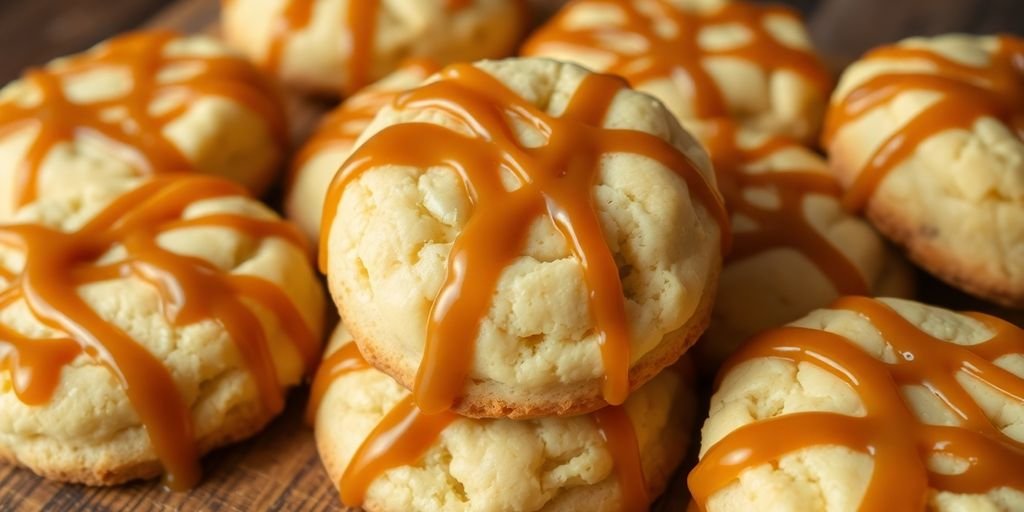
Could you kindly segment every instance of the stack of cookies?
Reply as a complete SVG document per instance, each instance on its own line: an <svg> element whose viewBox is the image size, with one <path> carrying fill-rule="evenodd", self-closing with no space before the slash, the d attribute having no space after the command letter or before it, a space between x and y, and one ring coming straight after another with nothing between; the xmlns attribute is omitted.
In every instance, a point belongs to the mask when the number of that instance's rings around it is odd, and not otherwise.
<svg viewBox="0 0 1024 512"><path fill-rule="evenodd" d="M687 371L672 365L706 328L722 254L726 219L706 156L661 104L630 89L620 78L592 73L576 65L541 59L511 59L446 67L426 83L396 96L366 127L328 191L322 224L321 264L346 327L337 331L317 378L311 412L315 415L317 440L330 474L339 481L344 503L376 510L426 510L469 506L495 510L552 508L643 509L661 491L684 454L694 398Z"/></svg>

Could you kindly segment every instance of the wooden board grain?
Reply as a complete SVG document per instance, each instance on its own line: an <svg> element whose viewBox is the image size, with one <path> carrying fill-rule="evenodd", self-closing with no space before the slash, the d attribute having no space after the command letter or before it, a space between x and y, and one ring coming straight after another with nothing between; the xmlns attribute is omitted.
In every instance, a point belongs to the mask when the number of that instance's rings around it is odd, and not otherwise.
<svg viewBox="0 0 1024 512"><path fill-rule="evenodd" d="M288 409L261 434L245 442L216 451L204 458L204 480L190 492L171 492L164 490L158 481L147 481L109 488L93 488L55 483L38 477L26 470L0 464L0 511L42 510L51 511L129 511L133 512L170 510L239 511L336 511L342 509L336 493L320 464L311 432L302 422L302 410L306 400L305 393L292 393Z"/></svg>
<svg viewBox="0 0 1024 512"><path fill-rule="evenodd" d="M205 477L198 487L186 493L165 492L156 480L109 488L93 488L49 482L19 468L0 464L0 512L28 510L147 511L152 510L267 511L335 511L344 509L319 461L311 430L302 424L302 411L306 401L305 391L292 393L287 410L263 432L248 441L216 451L204 458ZM873 43L880 37L892 40L915 29L904 22L903 26L869 31L871 38L847 36L870 24L863 4L842 0L788 0L806 10L817 8L810 24L819 45L830 50L834 61L844 61L856 55L869 40ZM104 0L102 11L92 17L105 20L101 26L91 26L92 36L81 35L45 49L69 53L142 21L152 10L170 0ZM216 32L217 0L176 0L140 26L171 28L185 32ZM930 301L961 309L983 309L1010 319L1021 326L1024 315L994 308L957 292L923 275L919 296L928 297ZM330 104L292 94L287 97L292 141L297 145L303 142ZM974 20L987 25L1000 13L1021 14L1002 18L1019 30L1024 22L1024 3L1017 0L985 0L986 16ZM684 479L688 468L683 468L672 480L670 491L662 498L655 510L685 511L688 498ZM929 18L926 31L949 28L949 22L962 14L963 2ZM14 74L14 68L42 62L43 51L33 51L14 59L6 59L0 66L0 73ZM556 0L537 0L541 13L552 11L560 2ZM3 16L13 10L8 3L0 5L0 29L12 23ZM41 12L35 3L17 19L29 19ZM894 17L911 17L913 8L894 10ZM37 5L57 6L60 0L44 0ZM869 5L889 0L862 0ZM14 3L24 6L30 2L19 0ZM906 4L922 4L915 0Z"/></svg>

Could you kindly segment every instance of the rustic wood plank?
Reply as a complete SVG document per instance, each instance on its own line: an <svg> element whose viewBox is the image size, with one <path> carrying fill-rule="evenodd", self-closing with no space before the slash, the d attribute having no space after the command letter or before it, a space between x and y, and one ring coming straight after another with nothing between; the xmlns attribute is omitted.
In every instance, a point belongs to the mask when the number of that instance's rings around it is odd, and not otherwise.
<svg viewBox="0 0 1024 512"><path fill-rule="evenodd" d="M139 482L111 488L94 488L56 483L37 477L28 471L0 464L0 511L29 510L147 511L152 510L186 510L241 511L266 510L338 511L342 509L333 487L320 463L310 429L301 422L306 397L304 393L293 393L286 411L262 433L250 440L212 453L204 459L204 480L189 492L167 492L155 481Z"/></svg>

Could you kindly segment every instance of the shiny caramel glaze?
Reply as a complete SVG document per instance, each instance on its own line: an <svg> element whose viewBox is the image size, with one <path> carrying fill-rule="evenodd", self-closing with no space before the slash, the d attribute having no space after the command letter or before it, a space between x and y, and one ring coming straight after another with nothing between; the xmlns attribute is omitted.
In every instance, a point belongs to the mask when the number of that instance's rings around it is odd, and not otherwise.
<svg viewBox="0 0 1024 512"><path fill-rule="evenodd" d="M276 93L256 68L241 58L229 55L213 56L170 55L166 47L182 37L170 31L145 31L119 36L90 51L61 60L59 64L27 71L22 79L39 91L40 99L26 105L13 101L0 102L0 139L29 127L38 130L20 166L18 185L13 192L16 205L22 206L36 199L39 173L46 157L55 146L83 135L97 137L114 144L143 175L195 168L164 132L165 128L185 113L194 101L203 97L223 97L242 105L261 116L283 150L287 143L285 116ZM67 95L66 86L74 77L105 70L127 72L131 82L129 93L111 98L79 104ZM171 109L155 114L151 107L154 101L167 97L181 97ZM168 79L160 77L161 70L184 69L192 71L182 78ZM111 113L124 113L125 119L112 117Z"/></svg>
<svg viewBox="0 0 1024 512"><path fill-rule="evenodd" d="M622 497L623 510L645 510L650 502L638 443L632 421L623 406L609 406L591 413L596 425L614 461L614 471L619 484Z"/></svg>
<svg viewBox="0 0 1024 512"><path fill-rule="evenodd" d="M582 51L598 50L613 57L611 63L601 71L622 76L634 86L661 79L668 79L677 85L680 95L691 99L698 119L729 117L730 113L725 97L707 68L706 60L716 58L731 58L742 59L764 70L787 70L800 76L825 95L831 86L831 78L822 64L812 52L783 45L766 29L765 20L771 17L800 18L795 11L779 5L761 5L741 1L724 3L720 8L705 13L691 12L676 6L669 0L653 0L649 2L634 0L576 0L565 7L550 21L535 33L522 49L522 55L544 55L559 48L576 48ZM700 32L710 26L742 26L750 35L743 44L719 50L704 48L699 41ZM572 10L583 4L620 12L622 20L606 26L577 28L570 23ZM643 44L644 51L636 52L623 49ZM675 30L663 30L666 24Z"/></svg>
<svg viewBox="0 0 1024 512"><path fill-rule="evenodd" d="M742 260L776 248L790 248L807 257L831 282L839 295L861 295L869 293L869 287L861 272L848 257L811 224L804 212L804 201L810 195L822 195L839 199L841 192L838 182L831 175L801 168L767 169L761 172L750 172L747 168L769 159L778 153L800 147L799 143L782 136L767 137L755 147L747 148L739 146L737 125L729 121L715 120L705 139L705 144L717 173L719 187L725 199L725 204L731 215L750 219L757 227L752 230L733 233L733 245L726 262ZM778 204L769 209L748 199L744 192L755 189L772 191L778 198Z"/></svg>
<svg viewBox="0 0 1024 512"><path fill-rule="evenodd" d="M309 400L306 412L306 420L309 425L313 425L318 410L325 394L334 381L348 373L372 368L360 354L355 343L348 343L322 360L311 385Z"/></svg>
<svg viewBox="0 0 1024 512"><path fill-rule="evenodd" d="M396 404L370 433L357 450L346 468L339 485L342 502L350 506L357 506L363 502L366 493L371 483L384 472L393 468L415 464L438 438L444 429L459 417L453 413L444 411L434 414L426 414L419 409L414 402L413 398L410 394Z"/></svg>
<svg viewBox="0 0 1024 512"><path fill-rule="evenodd" d="M435 111L451 118L473 134L469 136L435 124L405 123L387 127L358 147L338 172L327 195L321 239L321 269L327 270L329 235L344 189L365 172L383 165L400 165L423 169L437 165L449 166L460 175L474 209L454 243L448 258L446 278L433 303L426 328L424 354L412 389L417 405L429 414L448 409L459 397L472 364L474 345L481 319L487 314L499 277L506 267L522 253L529 227L536 219L547 217L568 242L582 267L604 366L603 396L609 404L622 404L630 390L629 372L631 364L629 329L618 268L604 237L591 192L597 181L601 156L612 153L632 153L652 159L677 175L718 222L723 246L727 244L728 219L716 189L677 148L653 135L639 131L602 128L601 123L615 95L627 88L621 79L609 75L587 74L560 117L551 116L505 87L499 80L470 64L456 64L442 71L439 80L400 95L392 105L399 111ZM547 142L537 147L524 147L513 132L509 122L518 120L545 135ZM520 187L509 191L502 182L501 171L512 172Z"/></svg>
<svg viewBox="0 0 1024 512"><path fill-rule="evenodd" d="M398 467L415 465L438 439L441 433L460 416L448 411L426 415L415 405L412 395L408 395L392 408L361 444L348 464L338 485L343 503L354 508L361 505L371 484L386 471ZM613 459L615 476L619 484L625 510L644 510L650 503L637 440L632 421L623 406L609 406L592 413L592 418ZM347 374L372 368L360 354L355 343L348 343L326 357L316 375L306 417L311 423L319 410L324 395L335 380Z"/></svg>
<svg viewBox="0 0 1024 512"><path fill-rule="evenodd" d="M0 243L25 255L25 266L19 271L7 271L0 292L0 309L24 300L35 319L57 333L53 339L36 339L0 325L0 370L10 372L17 397L28 405L46 405L58 386L62 369L78 357L87 357L107 367L118 378L147 432L156 456L163 462L169 487L181 490L197 483L199 476L198 454L192 427L192 413L163 362L116 325L103 319L77 292L82 286L129 277L147 282L159 292L162 309L170 323L179 328L205 321L215 321L228 332L259 392L267 417L278 413L283 407L283 394L261 322L246 303L251 301L270 311L302 357L306 368L312 368L318 356L318 340L291 299L275 284L255 276L226 273L205 260L169 251L157 243L160 235L174 230L197 227L222 227L259 240L280 238L304 249L304 240L292 225L276 220L263 220L219 212L182 221L183 210L200 200L247 195L243 188L222 179L186 174L155 177L118 198L80 229L69 233L34 224L0 226ZM113 250L124 250L124 257L112 262L107 255Z"/></svg>
<svg viewBox="0 0 1024 512"><path fill-rule="evenodd" d="M381 108L394 100L403 91L391 89L383 86L372 85L347 99L323 118L320 122L315 133L304 145L295 158L289 180L294 182L296 173L316 155L337 148L351 148L359 136ZM436 63L428 59L410 59L402 64L395 73L410 73L410 80L422 80L441 69Z"/></svg>
<svg viewBox="0 0 1024 512"><path fill-rule="evenodd" d="M843 198L844 205L851 210L862 210L886 176L898 165L914 154L920 144L930 137L946 130L959 129L969 130L978 119L986 116L1001 120L1019 137L1024 138L1024 39L1002 35L987 67L978 67L955 61L926 48L895 45L879 48L869 53L862 61L887 60L927 62L933 69L929 72L902 71L895 70L882 73L857 86L838 101L833 102L827 115L823 144L827 149L844 126L862 118L870 112L893 101L898 95L911 91L940 93L941 98L901 126L881 144L856 173Z"/></svg>
<svg viewBox="0 0 1024 512"><path fill-rule="evenodd" d="M899 359L894 364L877 360L844 337L821 330L790 326L768 331L751 339L723 368L720 377L742 363L763 357L810 364L839 378L858 394L866 412L861 418L832 412L803 412L769 418L739 427L710 448L689 477L689 486L697 503L704 506L712 495L730 485L745 469L778 462L781 457L814 446L841 446L873 457L874 470L859 509L864 510L924 510L929 488L958 493L984 493L1004 486L1024 490L1024 444L1011 438L998 429L955 377L961 371L1018 402L1024 402L1024 380L992 363L1003 355L1024 353L1024 331L992 316L968 313L992 332L992 337L981 344L961 346L932 337L880 301L862 297L844 297L829 308L850 311L871 322ZM944 402L960 421L958 427L922 424L903 397L901 386L923 385ZM967 465L961 474L941 474L928 469L926 460L933 455L955 456Z"/></svg>
<svg viewBox="0 0 1024 512"><path fill-rule="evenodd" d="M345 43L350 49L347 65L348 78L346 84L339 84L339 88L346 94L352 94L372 81L372 71L376 33L381 0L348 0L345 19L346 25L340 32ZM264 64L269 71L276 72L280 70L284 48L293 34L307 28L312 22L315 0L286 0L274 27ZM467 7L473 0L445 0L446 8L453 11Z"/></svg>

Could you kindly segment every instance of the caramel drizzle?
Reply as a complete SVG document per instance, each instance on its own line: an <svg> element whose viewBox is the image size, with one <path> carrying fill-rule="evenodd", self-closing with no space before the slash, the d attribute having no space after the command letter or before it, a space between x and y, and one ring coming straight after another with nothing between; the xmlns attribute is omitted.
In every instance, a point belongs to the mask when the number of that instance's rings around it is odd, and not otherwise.
<svg viewBox="0 0 1024 512"><path fill-rule="evenodd" d="M346 40L346 45L350 50L347 66L348 77L347 82L341 88L345 94L352 94L373 81L373 60L380 5L380 0L352 0L347 3L346 25L340 32ZM276 21L264 63L265 67L272 72L280 72L284 49L293 35L308 28L312 20L314 0L286 0L280 16ZM446 8L453 11L463 9L469 5L470 0L446 0Z"/></svg>
<svg viewBox="0 0 1024 512"><path fill-rule="evenodd" d="M612 64L600 71L620 75L635 86L659 79L670 78L685 97L690 97L698 119L724 117L730 114L726 99L705 66L706 59L732 57L746 60L765 70L783 69L798 74L824 93L830 89L832 81L824 67L813 53L781 44L766 28L766 20L773 16L800 19L796 12L786 7L759 5L747 2L731 2L710 13L702 14L688 12L671 4L668 0L654 0L645 4L652 12L643 12L637 0L580 0L565 7L527 42L522 51L523 55L541 56L562 47L577 48L583 51L601 50L613 58ZM751 34L746 44L723 50L706 49L698 42L701 30L718 25L741 25ZM576 29L569 23L573 9L582 5L612 8L621 13L622 21L614 25ZM644 51L633 53L623 52L620 40L643 41ZM674 34L659 33L656 26L668 22L675 27Z"/></svg>
<svg viewBox="0 0 1024 512"><path fill-rule="evenodd" d="M604 238L591 192L597 180L601 156L611 153L633 153L657 161L683 179L719 223L723 247L727 245L728 220L717 191L679 150L653 135L637 131L601 128L606 109L625 86L620 79L609 75L587 74L560 118L550 116L506 88L500 81L469 64L456 64L441 72L442 79L401 95L394 103L399 110L440 111L473 132L471 137L437 125L418 123L397 124L386 128L357 148L336 175L327 196L321 239L327 240L344 188L368 170L387 164L423 168L438 165L450 166L460 175L474 209L449 254L446 278L433 303L426 328L425 351L412 389L417 405L429 414L448 409L460 394L472 363L473 347L481 319L487 314L500 274L521 254L529 227L538 218L547 217L570 244L572 252L582 265L605 370L603 393L606 402L620 405L629 393L630 337L618 268ZM548 137L540 147L522 147L509 122L522 122ZM501 180L502 170L512 174L518 182L515 190L507 190ZM327 269L327 245L321 244L321 269Z"/></svg>
<svg viewBox="0 0 1024 512"><path fill-rule="evenodd" d="M13 193L16 205L22 206L36 200L38 178L43 162L54 147L82 135L98 137L117 146L143 174L195 169L187 158L163 132L166 127L186 112L194 100L206 96L217 96L231 99L263 117L281 147L286 145L285 115L278 102L276 94L258 70L242 59L231 56L174 56L165 54L166 46L181 36L167 30L134 33L113 38L94 50L71 57L55 67L28 70L23 79L42 95L37 103L27 107L10 100L0 104L0 138L30 126L35 127L38 132L21 164L20 177ZM64 83L72 77L99 70L123 69L130 74L131 88L125 95L87 103L76 103L65 94ZM154 100L170 95L182 95L182 99L173 109L155 115L150 108ZM168 81L159 79L160 71L178 67L201 70L185 78ZM124 110L125 119L110 120L109 113Z"/></svg>
<svg viewBox="0 0 1024 512"><path fill-rule="evenodd" d="M622 495L623 510L644 510L649 506L650 501L638 443L632 421L624 407L612 405L595 411L592 416L602 438L614 461L614 470Z"/></svg>
<svg viewBox="0 0 1024 512"><path fill-rule="evenodd" d="M434 414L425 414L415 404L412 396L408 395L395 405L367 437L356 451L343 474L339 485L342 502L350 506L363 503L368 488L376 478L389 469L415 464L433 444L448 425L459 417L453 413L444 411Z"/></svg>
<svg viewBox="0 0 1024 512"><path fill-rule="evenodd" d="M371 484L389 469L417 464L446 428L460 416L448 411L432 414L423 413L416 405L411 395L407 395L392 408L364 440L351 459L338 485L343 503L354 508L361 505ZM611 406L592 412L592 418L614 461L615 475L619 483L624 509L637 510L646 509L650 502L637 440L632 422L624 407ZM373 369L360 354L355 343L348 343L325 358L315 378L307 411L307 420L312 423L327 390L335 380L349 373Z"/></svg>
<svg viewBox="0 0 1024 512"><path fill-rule="evenodd" d="M290 180L294 182L295 176L313 157L326 151L351 148L366 127L373 119L381 108L393 101L403 90L373 85L350 97L324 117L312 138L305 144L296 157ZM404 63L396 72L410 74L410 82L419 82L440 69L439 65L428 59L412 59Z"/></svg>
<svg viewBox="0 0 1024 512"><path fill-rule="evenodd" d="M775 154L800 146L796 142L777 136L768 138L755 148L745 149L738 146L736 126L732 122L722 121L716 123L706 146L713 162L727 209L735 217L740 216L750 218L757 226L755 230L734 232L732 249L726 259L727 263L742 260L775 248L787 247L796 250L808 258L831 282L839 295L868 294L869 287L860 271L843 252L834 245L809 222L803 211L805 197L812 195L823 195L839 199L841 191L838 183L830 175L806 169L793 168L756 173L746 172L745 168L770 158ZM779 202L776 208L765 208L746 198L744 190L767 189L776 194Z"/></svg>
<svg viewBox="0 0 1024 512"><path fill-rule="evenodd" d="M934 67L933 72L910 72L894 71L881 74L856 87L843 98L831 105L827 116L823 143L827 148L844 126L860 119L869 112L908 91L922 91L940 93L943 97L901 127L879 146L859 171L842 200L848 209L856 211L862 210L885 177L899 164L914 154L920 144L934 135L950 129L969 129L981 117L993 117L1006 123L1019 138L1024 138L1024 39L1003 36L998 39L999 45L988 67L975 67L957 62L926 49L900 46L882 47L868 54L865 60L884 59L925 61Z"/></svg>
<svg viewBox="0 0 1024 512"><path fill-rule="evenodd" d="M158 235L171 229L214 225L244 233L257 239L280 238L304 249L305 243L295 227L283 222L253 219L231 214L217 214L183 221L178 220L188 206L198 201L220 197L246 195L240 187L224 180L193 175L156 177L117 199L81 229L68 233L33 224L0 226L0 243L17 247L25 254L25 267L0 292L0 309L23 299L38 321L63 334L55 339L33 339L0 325L0 370L10 371L18 399L29 405L43 405L50 400L60 380L61 370L79 355L85 355L109 368L119 379L147 431L154 451L165 467L167 484L176 490L193 486L199 479L198 453L193 434L191 410L163 362L121 329L103 318L75 291L86 285L132 276L153 285L160 293L164 315L178 328L209 320L218 322L229 333L257 387L268 417L282 410L283 395L262 324L246 304L250 300L274 312L281 327L298 350L307 368L312 368L318 356L317 339L290 298L277 285L256 276L227 274L205 260L168 251L158 244ZM125 258L112 264L96 262L116 247L124 250Z"/></svg>
<svg viewBox="0 0 1024 512"><path fill-rule="evenodd" d="M862 418L829 412L803 412L774 417L740 427L711 447L689 477L689 487L696 501L703 506L714 493L733 483L745 469L778 462L785 455L813 446L837 445L872 456L875 467L860 510L923 510L929 487L956 493L984 493L1004 486L1024 490L1024 445L1001 432L954 377L962 371L1018 402L1024 400L1024 381L991 362L998 357L1024 352L1024 331L1004 321L976 313L968 314L994 332L991 338L980 345L960 346L937 339L925 333L882 302L862 297L839 298L830 308L855 312L871 322L899 358L895 364L875 359L842 336L825 331L789 326L755 336L722 370L722 376L743 362L764 357L811 364L832 374L853 388L860 396L866 413ZM960 418L959 427L921 424L903 398L900 387L917 384L928 388ZM929 456L939 454L956 457L969 465L962 474L948 475L930 471L925 463Z"/></svg>
<svg viewBox="0 0 1024 512"><path fill-rule="evenodd" d="M361 355L355 343L349 343L332 353L321 362L311 385L309 401L306 412L306 422L311 425L315 422L315 417L325 394L335 380L347 374L372 368Z"/></svg>

